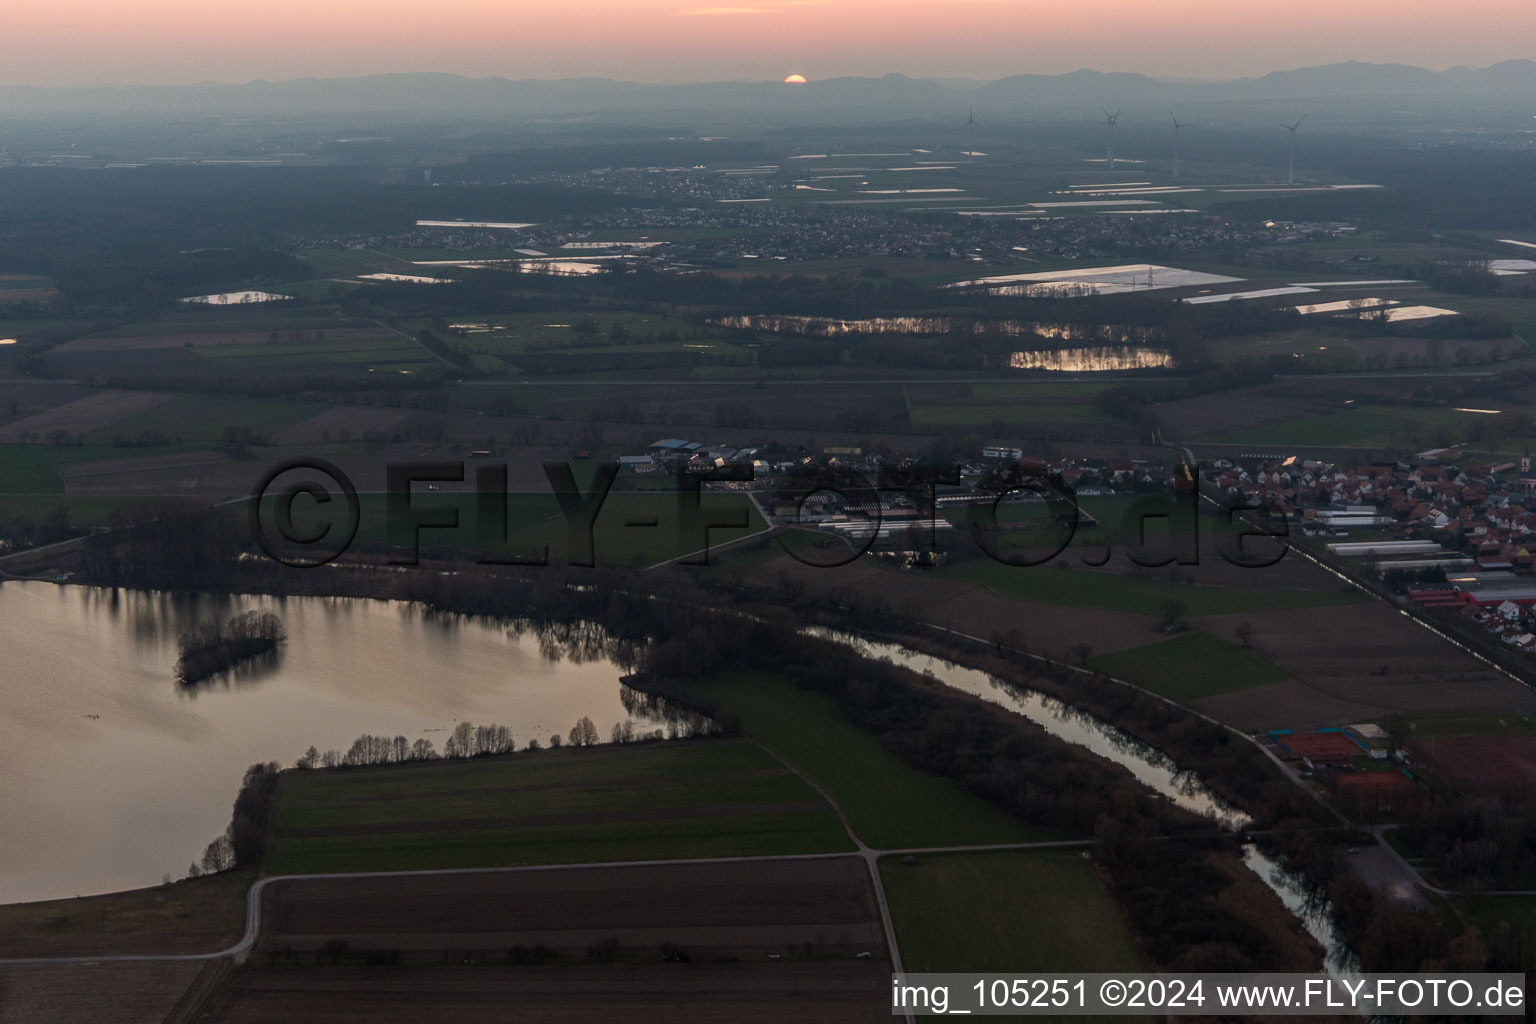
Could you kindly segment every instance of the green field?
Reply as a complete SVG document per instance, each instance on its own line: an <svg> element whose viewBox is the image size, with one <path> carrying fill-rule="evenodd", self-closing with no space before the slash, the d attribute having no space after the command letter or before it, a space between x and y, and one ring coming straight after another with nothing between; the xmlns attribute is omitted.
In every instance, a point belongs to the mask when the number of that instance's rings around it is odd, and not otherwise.
<svg viewBox="0 0 1536 1024"><path fill-rule="evenodd" d="M1192 632L1176 638L1092 659L1090 666L1116 677L1130 681L1176 701L1187 702L1285 680L1288 676L1284 671L1252 651L1224 641L1203 632Z"/></svg>
<svg viewBox="0 0 1536 1024"><path fill-rule="evenodd" d="M1529 970L1536 962L1536 896L1483 896L1465 898L1469 918L1488 935L1502 937L1511 932L1523 951L1525 967Z"/></svg>
<svg viewBox="0 0 1536 1024"><path fill-rule="evenodd" d="M1056 833L1028 826L1001 809L943 779L915 770L885 751L875 736L843 721L832 697L799 689L782 678L758 674L741 674L688 685L690 691L725 707L739 717L745 729L827 790L843 810L861 841L880 850L934 846L1013 843L1062 838Z"/></svg>
<svg viewBox="0 0 1536 1024"><path fill-rule="evenodd" d="M273 836L263 869L272 874L644 860L839 851L853 848L832 809L803 780L751 742L740 740L702 740L545 751L455 763L287 773L282 777Z"/></svg>
<svg viewBox="0 0 1536 1024"><path fill-rule="evenodd" d="M1536 732L1536 723L1528 716L1511 714L1507 715L1484 714L1415 718L1403 722L1403 736L1410 738L1430 738L1472 736L1526 735Z"/></svg>
<svg viewBox="0 0 1536 1024"><path fill-rule="evenodd" d="M881 873L900 945L904 969L914 972L1098 972L1146 970L1146 965L1124 920L1093 866L1077 849L922 855L909 865L896 858L882 858Z"/></svg>
<svg viewBox="0 0 1536 1024"><path fill-rule="evenodd" d="M161 503L168 499L93 495L35 494L6 494L0 491L0 517L25 516L39 522L61 506L68 508L70 526L106 525L116 513L138 506ZM188 503L199 506L206 505L206 500L188 499Z"/></svg>
<svg viewBox="0 0 1536 1024"><path fill-rule="evenodd" d="M912 405L908 411L913 426L932 426L945 425L989 427L995 423L1011 427L1036 427L1077 424L1099 424L1116 422L1090 401L1078 403L1054 403L1050 404L1023 402L1006 404L986 403L963 405Z"/></svg>
<svg viewBox="0 0 1536 1024"><path fill-rule="evenodd" d="M1344 592L1215 587L1078 569L1060 570L1044 566L1024 567L1006 565L983 556L937 570L941 577L982 586L1018 600L1074 607L1098 608L1156 616L1167 602L1181 603L1187 616L1264 612L1335 605L1360 600L1359 596Z"/></svg>
<svg viewBox="0 0 1536 1024"><path fill-rule="evenodd" d="M1388 407L1363 406L1338 412L1305 416L1287 423L1244 428L1232 432L1218 440L1236 444L1313 446L1386 446L1420 437L1432 436L1432 432L1444 429L1454 440L1469 437L1480 417L1442 408L1398 406Z"/></svg>
<svg viewBox="0 0 1536 1024"><path fill-rule="evenodd" d="M58 468L70 464L89 461L131 458L132 451L105 445L76 445L0 444L0 494L39 495L64 494L64 484ZM197 445L172 445L153 448L156 456L200 449Z"/></svg>

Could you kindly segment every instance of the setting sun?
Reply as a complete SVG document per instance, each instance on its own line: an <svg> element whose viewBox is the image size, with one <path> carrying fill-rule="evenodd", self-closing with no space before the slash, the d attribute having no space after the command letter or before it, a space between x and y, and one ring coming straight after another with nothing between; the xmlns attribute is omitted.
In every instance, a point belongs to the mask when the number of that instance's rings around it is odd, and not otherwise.
<svg viewBox="0 0 1536 1024"><path fill-rule="evenodd" d="M784 79L784 84L806 84L807 80L806 77L800 74L791 74Z"/></svg>

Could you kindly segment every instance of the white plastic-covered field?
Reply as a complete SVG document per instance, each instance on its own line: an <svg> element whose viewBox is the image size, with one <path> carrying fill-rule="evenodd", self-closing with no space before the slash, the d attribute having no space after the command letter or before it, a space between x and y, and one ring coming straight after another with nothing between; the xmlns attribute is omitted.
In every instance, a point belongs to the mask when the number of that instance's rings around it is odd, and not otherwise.
<svg viewBox="0 0 1536 1024"><path fill-rule="evenodd" d="M1386 319L1390 322L1417 320L1459 315L1458 311L1425 305L1398 306L1386 312Z"/></svg>
<svg viewBox="0 0 1536 1024"><path fill-rule="evenodd" d="M1183 299L1184 303L1199 305L1228 302L1227 301L1277 297L1316 292L1315 288L1304 286L1291 285L1282 287L1194 296Z"/></svg>

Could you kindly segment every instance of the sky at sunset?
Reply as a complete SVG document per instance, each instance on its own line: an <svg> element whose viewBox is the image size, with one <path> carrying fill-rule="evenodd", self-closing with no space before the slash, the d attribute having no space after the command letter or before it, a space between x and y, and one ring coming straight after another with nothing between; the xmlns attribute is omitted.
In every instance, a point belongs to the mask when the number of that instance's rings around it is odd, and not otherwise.
<svg viewBox="0 0 1536 1024"><path fill-rule="evenodd" d="M1282 5L1235 0L708 0L562 0L543 5L516 0L190 0L53 0L12 6L5 18L5 54L0 83L50 85L114 83L161 84L425 71L517 78L597 76L642 81L778 80L795 71L810 78L902 72L917 77L996 78L1024 72L1055 74L1086 67L1190 78L1228 78L1350 59L1441 68L1536 56L1536 3L1531 0L1395 0L1294 0Z"/></svg>

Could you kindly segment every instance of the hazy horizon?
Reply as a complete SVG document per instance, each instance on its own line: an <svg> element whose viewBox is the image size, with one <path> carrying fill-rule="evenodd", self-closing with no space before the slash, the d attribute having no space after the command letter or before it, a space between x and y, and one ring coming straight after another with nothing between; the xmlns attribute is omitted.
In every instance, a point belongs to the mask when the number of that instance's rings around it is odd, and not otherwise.
<svg viewBox="0 0 1536 1024"><path fill-rule="evenodd" d="M0 84L41 86L178 85L430 72L513 79L595 77L641 82L777 81L797 72L809 78L876 77L895 72L918 78L991 80L1021 73L1061 74L1085 68L1181 79L1227 80L1350 60L1429 67L1481 66L1532 56L1525 41L1536 37L1536 7L1514 0L1479 0L1450 9L1427 0L1404 0L1387 18L1363 5L1345 9L1324 0L1298 0L1281 14L1261 13L1207 0L1177 0L1156 6L1122 0L1047 0L1027 6L998 0L723 0L717 5L691 5L685 0L598 0L529 10L478 0L445 0L429 10L391 0L331 0L321 5L279 0L259 5L243 0L213 8L187 0L157 0L135 7L105 7L91 0L63 0L19 11L8 20L13 50Z"/></svg>

